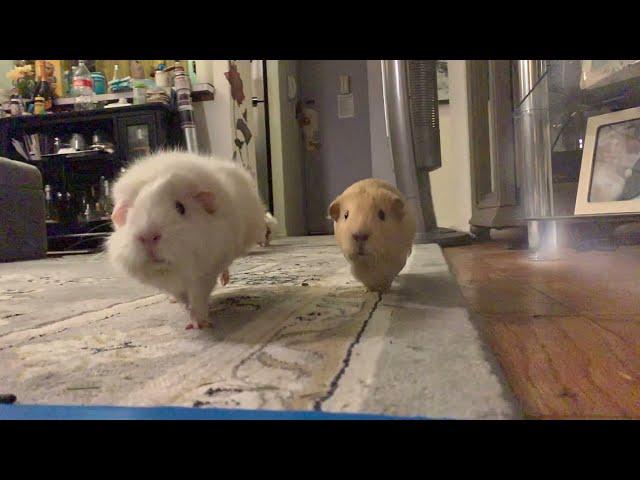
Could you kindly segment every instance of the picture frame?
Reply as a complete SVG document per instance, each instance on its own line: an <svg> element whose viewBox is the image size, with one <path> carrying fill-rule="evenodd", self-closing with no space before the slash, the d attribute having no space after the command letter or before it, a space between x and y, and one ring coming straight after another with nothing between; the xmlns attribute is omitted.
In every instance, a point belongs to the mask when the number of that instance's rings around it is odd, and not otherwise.
<svg viewBox="0 0 640 480"><path fill-rule="evenodd" d="M580 88L584 90L596 89L602 87L626 81L640 76L640 60L582 60L581 65Z"/></svg>
<svg viewBox="0 0 640 480"><path fill-rule="evenodd" d="M449 104L449 87L448 66L448 62L445 60L437 60L436 63L437 74L438 102L440 104Z"/></svg>
<svg viewBox="0 0 640 480"><path fill-rule="evenodd" d="M611 113L590 117L587 121L587 125L575 207L575 215L614 214L627 214L640 212L640 106Z"/></svg>

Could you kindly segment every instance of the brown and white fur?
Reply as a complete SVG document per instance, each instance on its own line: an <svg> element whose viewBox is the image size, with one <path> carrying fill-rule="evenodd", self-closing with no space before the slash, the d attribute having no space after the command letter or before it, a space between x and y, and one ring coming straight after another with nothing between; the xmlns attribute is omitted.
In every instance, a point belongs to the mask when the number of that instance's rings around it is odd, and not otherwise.
<svg viewBox="0 0 640 480"><path fill-rule="evenodd" d="M366 179L355 183L349 187L330 204L329 215L334 222L334 232L336 240L344 255L351 265L351 270L354 277L365 285L369 291L384 292L389 290L393 280L404 267L411 252L416 228L415 219L402 193L387 182L377 179Z"/></svg>

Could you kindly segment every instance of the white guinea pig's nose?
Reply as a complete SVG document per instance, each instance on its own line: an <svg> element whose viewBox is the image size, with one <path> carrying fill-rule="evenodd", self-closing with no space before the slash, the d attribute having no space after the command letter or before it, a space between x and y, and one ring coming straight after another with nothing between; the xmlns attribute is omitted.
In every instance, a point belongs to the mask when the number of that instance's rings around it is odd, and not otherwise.
<svg viewBox="0 0 640 480"><path fill-rule="evenodd" d="M155 231L151 232L139 235L137 238L143 245L154 245L158 243L161 238L161 234L158 232Z"/></svg>
<svg viewBox="0 0 640 480"><path fill-rule="evenodd" d="M353 237L356 242L363 242L367 241L370 235L368 234L360 233L356 233L352 235L354 236Z"/></svg>

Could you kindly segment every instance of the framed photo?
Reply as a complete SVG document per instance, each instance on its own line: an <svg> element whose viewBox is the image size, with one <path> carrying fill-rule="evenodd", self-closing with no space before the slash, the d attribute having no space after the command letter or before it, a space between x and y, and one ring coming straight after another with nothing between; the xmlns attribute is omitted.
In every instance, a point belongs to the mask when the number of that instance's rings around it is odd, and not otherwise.
<svg viewBox="0 0 640 480"><path fill-rule="evenodd" d="M443 60L437 60L436 66L437 72L438 101L440 103L449 103L449 84L448 69L448 65L447 61Z"/></svg>
<svg viewBox="0 0 640 480"><path fill-rule="evenodd" d="M640 213L640 106L612 113L592 117L588 119L575 208L575 215L591 214Z"/></svg>
<svg viewBox="0 0 640 480"><path fill-rule="evenodd" d="M581 66L581 72L580 85L581 89L586 90L597 88L628 80L632 78L640 76L640 60L583 60Z"/></svg>

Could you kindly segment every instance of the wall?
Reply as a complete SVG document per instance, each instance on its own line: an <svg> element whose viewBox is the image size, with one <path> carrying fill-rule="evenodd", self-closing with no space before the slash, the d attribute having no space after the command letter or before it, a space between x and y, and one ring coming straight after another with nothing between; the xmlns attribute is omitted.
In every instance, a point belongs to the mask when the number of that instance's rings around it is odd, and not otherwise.
<svg viewBox="0 0 640 480"><path fill-rule="evenodd" d="M206 102L194 102L194 113L200 153L211 153L222 158L233 159L244 166L255 178L256 174L255 147L255 131L254 110L251 100L253 94L251 76L251 62L247 60L235 60L234 62L243 84L244 99L240 105L231 96L231 87L224 73L230 71L230 60L196 60L196 82L211 83L216 88L215 100ZM243 135L236 127L236 122L246 116L247 124L252 133L252 137L247 144ZM239 146L234 144L235 139L243 142Z"/></svg>
<svg viewBox="0 0 640 480"><path fill-rule="evenodd" d="M312 99L315 103L310 107L318 111L320 148L314 151L305 151L305 162L307 189L305 214L308 228L311 233L332 233L333 222L327 219L327 209L333 199L353 183L372 176L369 103L367 72L366 60L301 60L300 65L300 92L304 101ZM349 75L354 104L354 116L350 118L339 118L338 111L339 79L341 75Z"/></svg>
<svg viewBox="0 0 640 480"><path fill-rule="evenodd" d="M441 168L431 173L432 190L436 215L439 226L453 228L464 231L470 231L469 221L472 215L471 179L469 141L467 93L465 60L448 60L450 104L441 104L440 111L440 121L442 164Z"/></svg>
<svg viewBox="0 0 640 480"><path fill-rule="evenodd" d="M6 77L7 72L9 72L14 67L13 60L0 60L0 89L11 89L12 85L11 81Z"/></svg>
<svg viewBox="0 0 640 480"><path fill-rule="evenodd" d="M439 113L441 144L442 167L430 174L435 213L439 226L469 231L469 220L471 216L471 188L468 140L466 88L466 74L463 60L449 60L449 76L450 104L440 104ZM369 84L372 176L383 179L395 184L395 177L390 147L385 128L381 62L377 60L369 60L367 64Z"/></svg>
<svg viewBox="0 0 640 480"><path fill-rule="evenodd" d="M203 80L213 84L216 90L214 100L205 102L194 102L194 112L199 148L202 153L209 153L224 158L232 158L233 152L232 138L234 137L232 125L232 103L230 88L224 74L228 69L228 60L211 60L207 61L197 61L198 69L197 73L199 81Z"/></svg>

